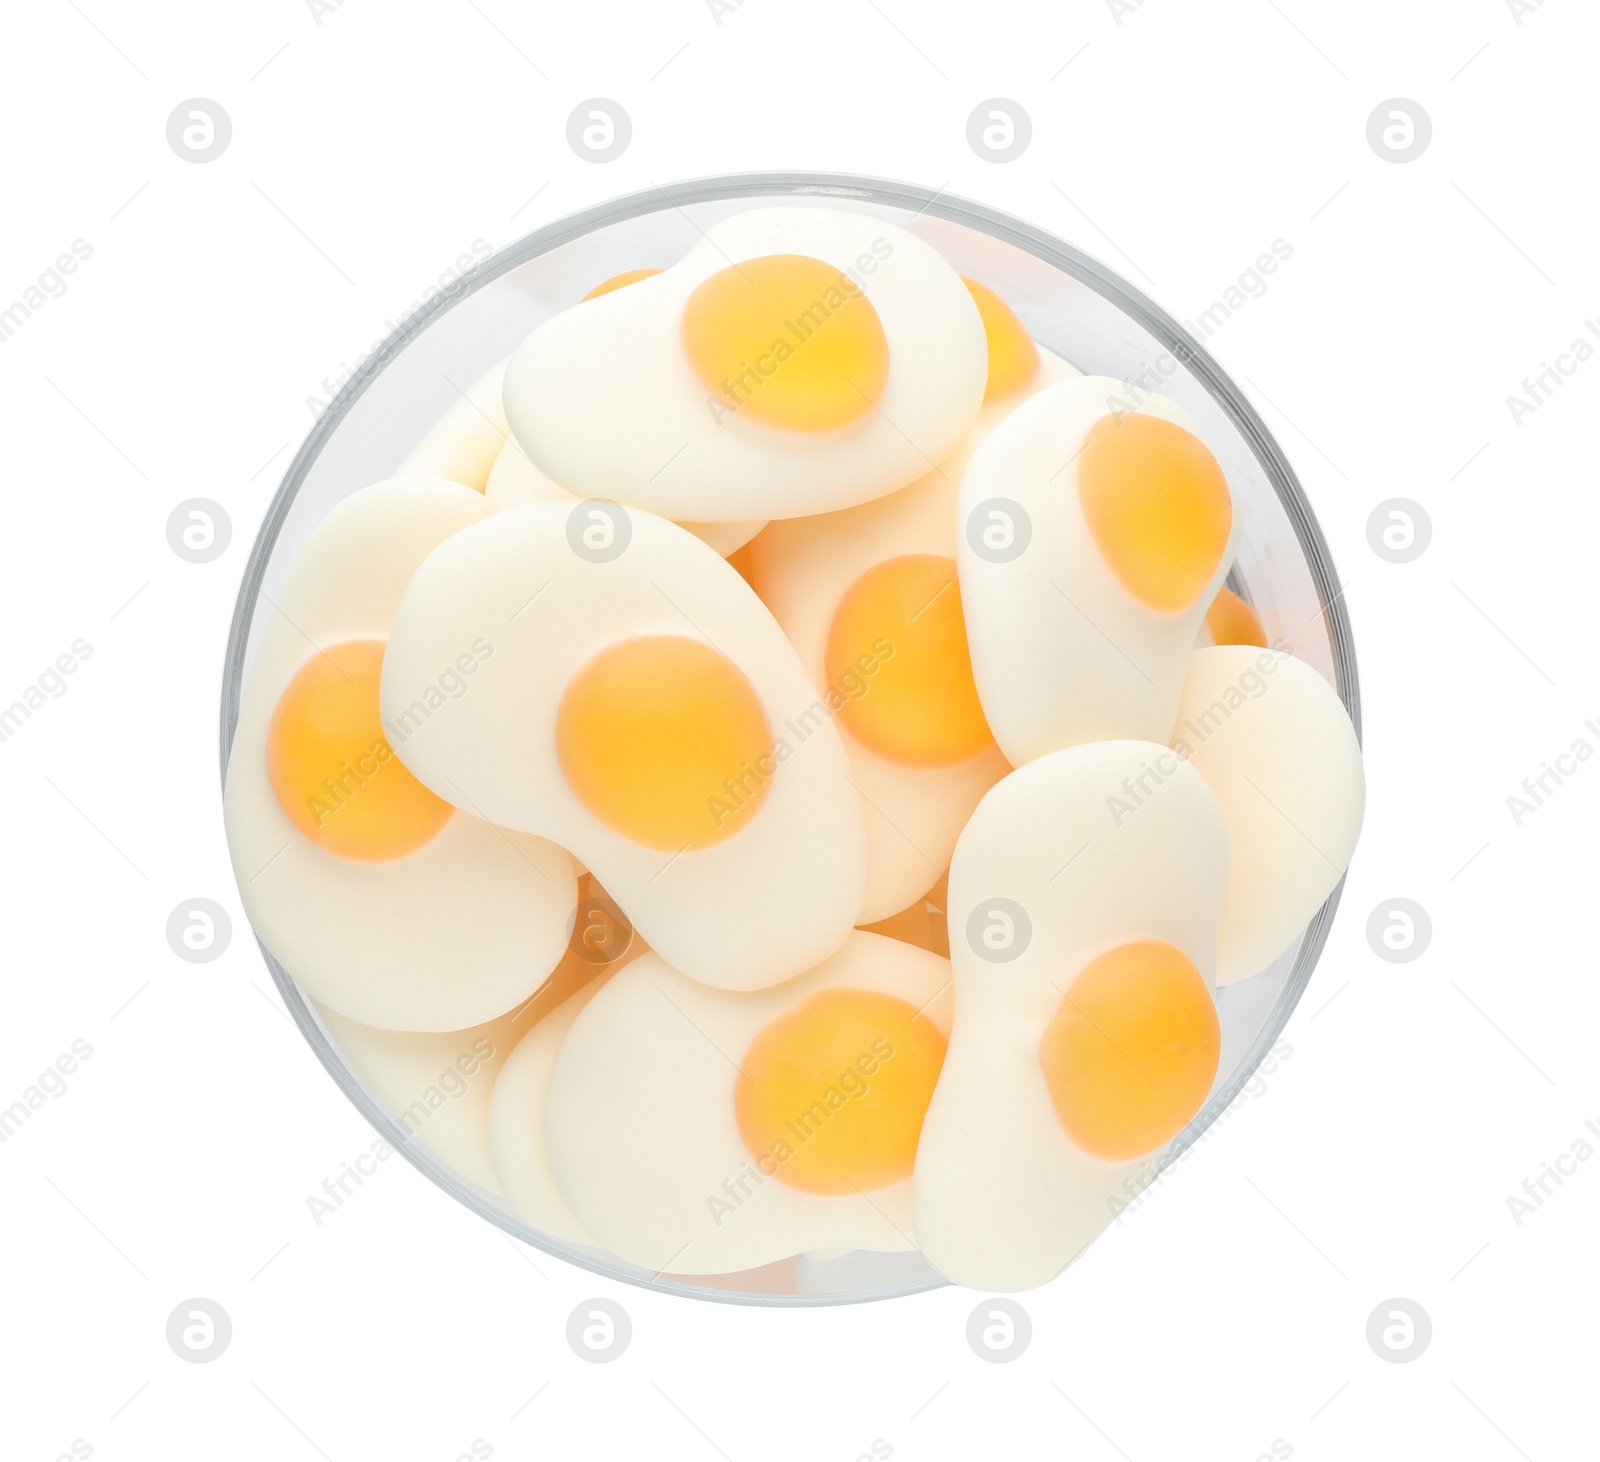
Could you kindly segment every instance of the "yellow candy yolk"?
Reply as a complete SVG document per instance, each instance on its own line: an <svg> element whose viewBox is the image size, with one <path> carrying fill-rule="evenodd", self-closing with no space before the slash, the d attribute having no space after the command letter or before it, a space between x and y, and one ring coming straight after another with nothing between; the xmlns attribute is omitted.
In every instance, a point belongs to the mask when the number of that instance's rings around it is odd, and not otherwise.
<svg viewBox="0 0 1600 1462"><path fill-rule="evenodd" d="M1146 606L1173 614L1191 607L1208 586L1226 551L1232 522L1231 498L1222 469L1202 442L1187 430L1149 414L1129 412L1100 418L1089 430L1078 460L1078 487L1081 506L1096 545L1120 582Z"/></svg>
<svg viewBox="0 0 1600 1462"><path fill-rule="evenodd" d="M310 659L291 679L270 717L267 740L268 779L281 808L298 830L327 851L347 858L378 861L399 858L432 840L452 814L453 808L421 784L393 753L383 731L379 711L379 681L384 651L383 641L363 640L338 643Z"/></svg>
<svg viewBox="0 0 1600 1462"><path fill-rule="evenodd" d="M1266 648L1268 643L1263 624L1255 610L1235 592L1223 585L1207 611L1205 622L1215 645L1244 645Z"/></svg>
<svg viewBox="0 0 1600 1462"><path fill-rule="evenodd" d="M814 433L842 426L871 411L883 393L889 370L887 341L877 311L852 279L824 261L801 255L767 255L743 261L709 276L693 291L683 310L681 336L684 352L697 377L723 407L774 427Z"/></svg>
<svg viewBox="0 0 1600 1462"><path fill-rule="evenodd" d="M661 273L659 268L642 268L622 272L607 279L598 284L581 298L584 302L612 292Z"/></svg>
<svg viewBox="0 0 1600 1462"><path fill-rule="evenodd" d="M557 758L568 783L582 804L609 829L645 847L674 852L712 846L743 828L764 798L776 767L772 734L760 700L745 675L719 652L698 641L676 636L647 636L619 642L601 651L573 676L561 698L556 719Z"/></svg>
<svg viewBox="0 0 1600 1462"><path fill-rule="evenodd" d="M963 281L978 307L986 335L988 354L988 376L984 399L986 404L1019 389L1032 381L1039 369L1040 359L1035 343L1011 308L988 287L965 276Z"/></svg>
<svg viewBox="0 0 1600 1462"><path fill-rule="evenodd" d="M1127 1161L1152 1152L1175 1136L1199 1110L1214 1080L1220 1055L1220 1026L1211 993L1193 963L1175 947L1157 940L1120 945L1093 960L1075 977L1040 1043L1039 1057L1056 1115L1066 1133L1085 1152L1108 1161Z"/></svg>
<svg viewBox="0 0 1600 1462"><path fill-rule="evenodd" d="M766 1173L800 1192L838 1194L875 1189L911 1176L924 1117L944 1060L947 1040L928 1018L902 999L867 990L837 989L817 993L761 1030L744 1057L735 1084L735 1111L742 1140Z"/></svg>
<svg viewBox="0 0 1600 1462"><path fill-rule="evenodd" d="M837 714L860 744L892 761L909 766L939 766L967 760L993 743L973 678L954 560L937 555L915 554L887 560L866 571L847 590L836 609L826 645L825 670L830 694L841 700Z"/></svg>

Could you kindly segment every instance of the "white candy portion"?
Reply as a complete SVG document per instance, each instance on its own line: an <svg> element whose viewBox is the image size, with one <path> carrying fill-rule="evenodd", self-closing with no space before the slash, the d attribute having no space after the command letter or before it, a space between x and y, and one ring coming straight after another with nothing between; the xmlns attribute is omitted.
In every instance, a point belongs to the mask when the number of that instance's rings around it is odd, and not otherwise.
<svg viewBox="0 0 1600 1462"><path fill-rule="evenodd" d="M908 554L934 554L954 560L956 487L968 457L991 429L1028 396L1057 381L1079 375L1075 367L1041 347L1039 372L1026 389L985 406L956 453L916 482L888 496L838 512L774 522L752 542L750 580L795 647L820 694L827 693L826 647L833 619L842 597L862 574L879 563ZM893 762L864 746L836 719L850 762L850 777L862 796L869 843L868 889L860 921L868 925L908 907L937 881L947 866L961 827L985 791L1010 768L994 746L965 761L941 767L912 767ZM831 688L844 695L871 694L870 680L857 677L854 685Z"/></svg>
<svg viewBox="0 0 1600 1462"><path fill-rule="evenodd" d="M776 988L742 994L712 990L675 972L654 954L643 957L606 982L574 1022L558 1052L544 1119L549 1162L560 1191L588 1234L620 1257L656 1272L707 1274L734 1272L817 1249L904 1251L914 1248L909 1179L861 1194L819 1195L789 1187L763 1169L742 1141L735 1112L736 1067L762 1029L813 994L834 989L866 989L891 995L921 1009L941 1032L949 1032L949 964L938 955L858 930L819 967Z"/></svg>
<svg viewBox="0 0 1600 1462"><path fill-rule="evenodd" d="M1142 603L1120 582L1099 551L1080 505L1075 463L1090 427L1139 394L1109 377L1084 377L1045 389L1005 418L975 451L961 479L957 502L957 559L975 678L988 721L1007 760L1018 766L1059 747L1123 737L1165 742L1177 708L1189 656L1208 607L1232 562L1231 543L1208 586L1183 613L1162 613ZM1137 410L1194 431L1194 423L1178 405L1152 394L1141 399ZM1025 546L1012 556L1007 545L1025 540Z"/></svg>
<svg viewBox="0 0 1600 1462"><path fill-rule="evenodd" d="M978 310L960 277L928 243L884 221L827 209L775 207L749 211L717 223L680 263L659 274L575 306L541 325L514 355L504 384L507 416L526 454L551 478L578 494L634 504L673 519L701 522L796 516L844 508L905 486L955 450L980 409L987 375L987 343ZM726 407L697 377L679 343L684 306L699 283L738 262L780 253L820 259L853 277L880 317L889 353L888 381L875 409L838 428L814 432L777 429Z"/></svg>
<svg viewBox="0 0 1600 1462"><path fill-rule="evenodd" d="M317 1009L346 1063L413 1141L463 1177L493 1194L501 1191L488 1150L490 1101L499 1074L520 1037L533 1024L532 1001L501 1018L463 1031L440 1033L383 1031L351 1021L322 1006Z"/></svg>
<svg viewBox="0 0 1600 1462"><path fill-rule="evenodd" d="M514 438L509 437L493 463L486 482L485 495L496 507L503 508L519 506L532 502L550 502L571 503L577 501L576 496L551 480L529 460Z"/></svg>
<svg viewBox="0 0 1600 1462"><path fill-rule="evenodd" d="M516 1214L539 1232L572 1244L594 1247L594 1241L570 1210L555 1183L546 1150L545 1121L548 1096L557 1052L576 1018L598 991L602 982L597 980L571 996L521 1038L496 1080L487 1114L487 1140L499 1186Z"/></svg>
<svg viewBox="0 0 1600 1462"><path fill-rule="evenodd" d="M382 704L389 741L411 772L441 797L507 828L551 838L574 853L614 897L652 948L697 979L727 989L759 988L800 974L837 948L860 913L866 877L866 833L838 734L830 723L796 731L790 724L815 698L808 678L780 628L736 570L696 537L649 513L621 510L628 535L623 551L597 562L574 549L568 524L580 542L597 505L532 504L502 512L448 541L419 567L396 617L383 667ZM555 732L559 703L573 675L602 649L621 641L657 634L700 640L726 658L750 681L765 711L777 748L764 799L739 830L722 842L676 855L637 844L602 824L571 791L559 764ZM439 674L479 640L489 647L458 698L439 693ZM624 541L612 518L600 525Z"/></svg>
<svg viewBox="0 0 1600 1462"><path fill-rule="evenodd" d="M482 492L494 464L510 434L502 399L503 382L508 361L502 361L483 375L453 404L397 469L395 477L427 476L452 480Z"/></svg>
<svg viewBox="0 0 1600 1462"><path fill-rule="evenodd" d="M498 506L514 506L536 501L572 503L581 500L551 480L531 462L513 437L506 440L489 473L485 490L488 498ZM725 557L752 540L766 525L765 520L721 523L679 523Z"/></svg>
<svg viewBox="0 0 1600 1462"><path fill-rule="evenodd" d="M917 1236L930 1262L950 1281L989 1291L1017 1291L1047 1282L1077 1256L1154 1171L1158 1154L1126 1164L1103 1161L1078 1149L1058 1121L1039 1057L1039 1043L1077 974L1095 957L1126 942L1161 940L1185 953L1209 984L1213 976L1230 841L1222 813L1204 780L1163 745L1115 740L1049 753L1015 771L988 793L961 835L950 870L949 922L956 1005L953 1032L942 1074L922 1131L914 1181ZM1128 811L1124 782L1147 775L1151 765L1164 779L1143 805Z"/></svg>
<svg viewBox="0 0 1600 1462"><path fill-rule="evenodd" d="M481 494L459 483L414 478L377 484L345 498L319 524L267 615L243 692L224 796L224 824L241 897L255 933L313 999L353 1020L388 1031L457 1031L495 1018L528 999L561 958L576 900L576 874L569 856L550 842L497 828L459 811L431 841L401 858L384 861L350 859L326 851L302 834L281 809L268 777L267 745L270 716L289 680L321 648L354 639L384 639L413 571L443 540L494 512ZM439 669L454 672L454 656Z"/></svg>
<svg viewBox="0 0 1600 1462"><path fill-rule="evenodd" d="M1297 936L1343 877L1357 841L1364 810L1364 776L1359 745L1346 709L1331 686L1311 667L1287 654L1246 646L1219 646L1197 650L1192 656L1172 742L1209 784L1227 818L1235 853L1223 905L1218 984L1229 984L1263 971Z"/></svg>

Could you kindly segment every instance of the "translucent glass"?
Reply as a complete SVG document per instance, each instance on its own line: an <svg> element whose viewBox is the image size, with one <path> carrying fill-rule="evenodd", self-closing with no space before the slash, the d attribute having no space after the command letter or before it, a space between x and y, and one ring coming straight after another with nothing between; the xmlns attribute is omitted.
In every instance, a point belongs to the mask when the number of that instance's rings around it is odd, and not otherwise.
<svg viewBox="0 0 1600 1462"><path fill-rule="evenodd" d="M1047 234L976 204L908 185L837 175L761 174L708 179L623 198L546 227L503 250L407 321L359 367L315 425L290 467L253 548L235 612L225 666L221 726L224 775L243 681L255 649L263 594L274 598L314 527L337 501L390 475L424 433L479 375L509 354L532 329L607 277L631 268L671 266L719 219L764 202L842 207L877 216L928 239L961 273L981 279L1012 305L1035 338L1086 371L1143 382L1185 406L1228 474L1240 528L1232 585L1256 606L1272 643L1282 640L1333 684L1361 730L1354 649L1330 554L1293 471L1277 443L1238 388L1176 321L1103 265ZM294 1018L330 1073L389 1143L462 1203L521 1240L612 1278L702 1299L790 1305L858 1302L912 1293L944 1283L919 1255L865 1253L795 1258L754 1271L702 1279L650 1275L600 1251L576 1248L528 1228L498 1198L442 1164L412 1139L348 1066L332 1036L289 974L264 950L265 960ZM1218 992L1223 1042L1218 1081L1207 1104L1164 1155L1168 1164L1229 1104L1276 1042L1310 977L1340 896L1337 888L1300 937L1266 972Z"/></svg>

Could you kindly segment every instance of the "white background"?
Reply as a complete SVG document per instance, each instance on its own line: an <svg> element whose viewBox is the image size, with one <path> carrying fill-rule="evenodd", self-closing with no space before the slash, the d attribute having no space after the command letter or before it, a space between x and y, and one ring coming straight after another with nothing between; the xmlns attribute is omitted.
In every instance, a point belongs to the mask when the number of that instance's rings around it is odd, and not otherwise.
<svg viewBox="0 0 1600 1462"><path fill-rule="evenodd" d="M7 865L0 1106L81 1038L94 1055L1 1146L0 1449L8 1459L206 1457L450 1462L463 1454L853 1460L879 1440L901 1458L1251 1459L1288 1446L1297 1458L1566 1458L1591 1430L1600 1160L1583 1163L1519 1226L1506 1201L1599 1118L1593 828L1600 763L1589 762L1518 828L1505 799L1600 716L1594 621L1597 359L1518 425L1506 399L1600 314L1595 246L1593 68L1600 16L1579 1L1433 0L1147 0L1116 19L1105 0L928 7L897 0L749 0L718 24L703 0L528 7L501 0L345 4L317 20L303 0L149 4L47 0L8 11L0 125L6 148L0 309L81 237L94 253L0 348L5 428L0 703L10 703L79 637L94 653L0 749ZM373 1138L286 1018L242 921L220 832L215 724L224 636L250 540L310 415L306 405L480 236L496 247L572 210L667 179L790 166L912 179L1009 210L1093 252L1189 319L1279 237L1294 256L1207 344L1253 397L1301 472L1348 586L1365 702L1370 811L1338 921L1278 1069L1145 1204L1048 1289L1024 1297L1035 1338L1015 1363L985 1364L964 1339L974 1295L951 1289L875 1307L777 1312L653 1297L519 1249L396 1160L318 1228L305 1200ZM633 1317L633 1346L612 1365L586 1365L565 1343L567 1313L595 1293L619 1299ZM212 1297L233 1317L232 1347L212 1365L186 1365L165 1342L166 1316L188 1296ZM197 895L233 911L234 943L215 964L181 963L163 935L168 911ZM568 112L592 95L616 98L633 118L632 146L605 166L579 160L564 140ZM184 563L164 536L170 509L199 495L226 505L235 539L215 563ZM1366 915L1396 895L1430 911L1434 941L1414 964L1385 964L1367 945ZM1426 505L1434 542L1413 564L1386 564L1367 545L1368 513L1394 495ZM168 148L166 117L188 97L216 98L234 121L228 152L200 167ZM1014 97L1033 118L1032 147L1004 166L978 159L964 136L975 104ZM1368 1347L1367 1315L1391 1295L1422 1304L1435 1332L1420 1360L1396 1366ZM1382 161L1365 136L1373 107L1399 95L1427 108L1435 136L1417 162Z"/></svg>

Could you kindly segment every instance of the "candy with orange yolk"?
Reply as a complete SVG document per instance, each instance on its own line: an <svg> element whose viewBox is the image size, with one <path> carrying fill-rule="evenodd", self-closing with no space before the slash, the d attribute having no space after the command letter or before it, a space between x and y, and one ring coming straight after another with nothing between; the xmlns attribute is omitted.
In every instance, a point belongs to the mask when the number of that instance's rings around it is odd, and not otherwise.
<svg viewBox="0 0 1600 1462"><path fill-rule="evenodd" d="M708 644L680 636L650 636L621 641L602 650L573 676L562 696L556 719L557 752L567 780L584 806L609 827L637 844L670 852L709 847L738 831L761 807L769 781L752 781L749 793L734 800L728 784L771 756L773 735L757 693L739 669Z"/></svg>
<svg viewBox="0 0 1600 1462"><path fill-rule="evenodd" d="M1234 518L1226 477L1181 406L1106 377L1084 377L1046 387L1019 404L994 427L968 461L956 495L956 557L973 674L986 720L1005 758L1015 767L1057 748L1125 737L1164 742L1169 738L1191 652L1207 609L1231 567Z"/></svg>
<svg viewBox="0 0 1600 1462"><path fill-rule="evenodd" d="M1100 553L1124 586L1142 603L1156 610L1175 614L1191 607L1207 589L1227 551L1232 525L1231 499L1222 469L1197 436L1174 423L1140 412L1101 415L1087 431L1077 463L1077 484L1083 514Z"/></svg>
<svg viewBox="0 0 1600 1462"><path fill-rule="evenodd" d="M1155 1150L1176 1135L1198 1111L1215 1078L1220 1051L1220 1025L1211 991L1189 957L1168 943L1146 940L1119 945L1092 960L1074 979L1041 1038L1039 1056L1057 1118L1071 1139L1084 1151L1111 1162L1129 1161Z"/></svg>
<svg viewBox="0 0 1600 1462"><path fill-rule="evenodd" d="M875 564L849 587L835 612L827 641L825 668L828 684L836 684L876 660L869 693L846 701L839 714L860 743L890 760L909 766L941 766L968 760L993 744L973 682L954 559L932 554L907 554Z"/></svg>
<svg viewBox="0 0 1600 1462"><path fill-rule="evenodd" d="M914 1249L911 1174L924 1118L950 1035L950 962L907 944L856 930L820 965L781 985L747 993L709 989L647 954L607 981L577 1016L556 1054L544 1112L545 1145L553 1181L578 1222L594 1241L632 1263L680 1274L729 1272L820 1249Z"/></svg>
<svg viewBox="0 0 1600 1462"><path fill-rule="evenodd" d="M493 825L420 784L397 753L408 731L381 717L381 679L394 612L418 566L441 541L495 515L483 494L453 480L411 479L379 483L344 498L318 523L260 615L243 683L224 790L224 823L241 899L255 933L287 974L321 1007L378 1032L447 1033L480 1026L528 1002L562 958L578 895L572 857L551 842ZM461 643L434 670L432 696L438 703L467 690L491 643Z"/></svg>
<svg viewBox="0 0 1600 1462"><path fill-rule="evenodd" d="M720 988L754 988L793 977L834 950L862 913L866 867L865 825L834 720L811 712L816 693L790 642L747 582L720 555L685 530L647 512L587 502L525 504L453 535L418 567L395 619L384 656L380 701L396 754L424 785L457 808L564 846L601 881L651 948L691 977ZM489 650L451 695L439 695L439 670L474 643Z"/></svg>
<svg viewBox="0 0 1600 1462"><path fill-rule="evenodd" d="M269 777L281 807L301 832L329 851L351 858L382 860L404 856L433 838L455 810L421 785L393 755L379 721L379 679L384 646L381 641L357 640L328 647L309 658L290 682L274 710L268 732Z"/></svg>
<svg viewBox="0 0 1600 1462"><path fill-rule="evenodd" d="M747 1079L734 1082L735 1112L745 1147L757 1159L788 1146L793 1154L774 1167L777 1180L807 1193L834 1194L872 1190L910 1178L924 1116L943 1064L946 1037L905 1000L873 991L830 989L812 995L759 1031L739 1065ZM871 1100L850 1100L856 1089L871 1086Z"/></svg>
<svg viewBox="0 0 1600 1462"><path fill-rule="evenodd" d="M872 410L882 395L889 371L888 343L878 313L853 279L821 260L797 255L767 255L731 265L701 282L688 297L682 317L683 351L708 392L719 393L754 420L797 431L822 431L845 425Z"/></svg>
<svg viewBox="0 0 1600 1462"><path fill-rule="evenodd" d="M1034 341L1009 305L992 290L978 281L964 277L963 282L973 296L984 325L988 356L988 374L984 400L986 405L1020 390L1036 378L1040 365L1039 351Z"/></svg>
<svg viewBox="0 0 1600 1462"><path fill-rule="evenodd" d="M1206 614L1204 624L1210 643L1214 645L1239 645L1266 648L1268 644L1265 628L1256 610L1236 592L1225 585L1219 589Z"/></svg>
<svg viewBox="0 0 1600 1462"><path fill-rule="evenodd" d="M1222 809L1204 779L1175 752L1160 744L1124 740L1086 744L1046 754L1017 769L990 790L962 832L950 868L948 914L956 1012L939 1084L922 1125L914 1177L917 1236L932 1264L952 1282L997 1292L1034 1287L1063 1269L1152 1177L1168 1145L1201 1110L1219 1072L1220 1030L1213 990L1231 842Z"/></svg>
<svg viewBox="0 0 1600 1462"><path fill-rule="evenodd" d="M684 259L656 274L589 298L545 321L522 343L506 372L506 414L524 454L545 477L578 496L629 503L682 523L740 522L829 512L871 500L909 484L953 453L981 410L990 363L979 306L954 270L928 242L890 223L833 209L785 206L751 210L714 223Z"/></svg>

